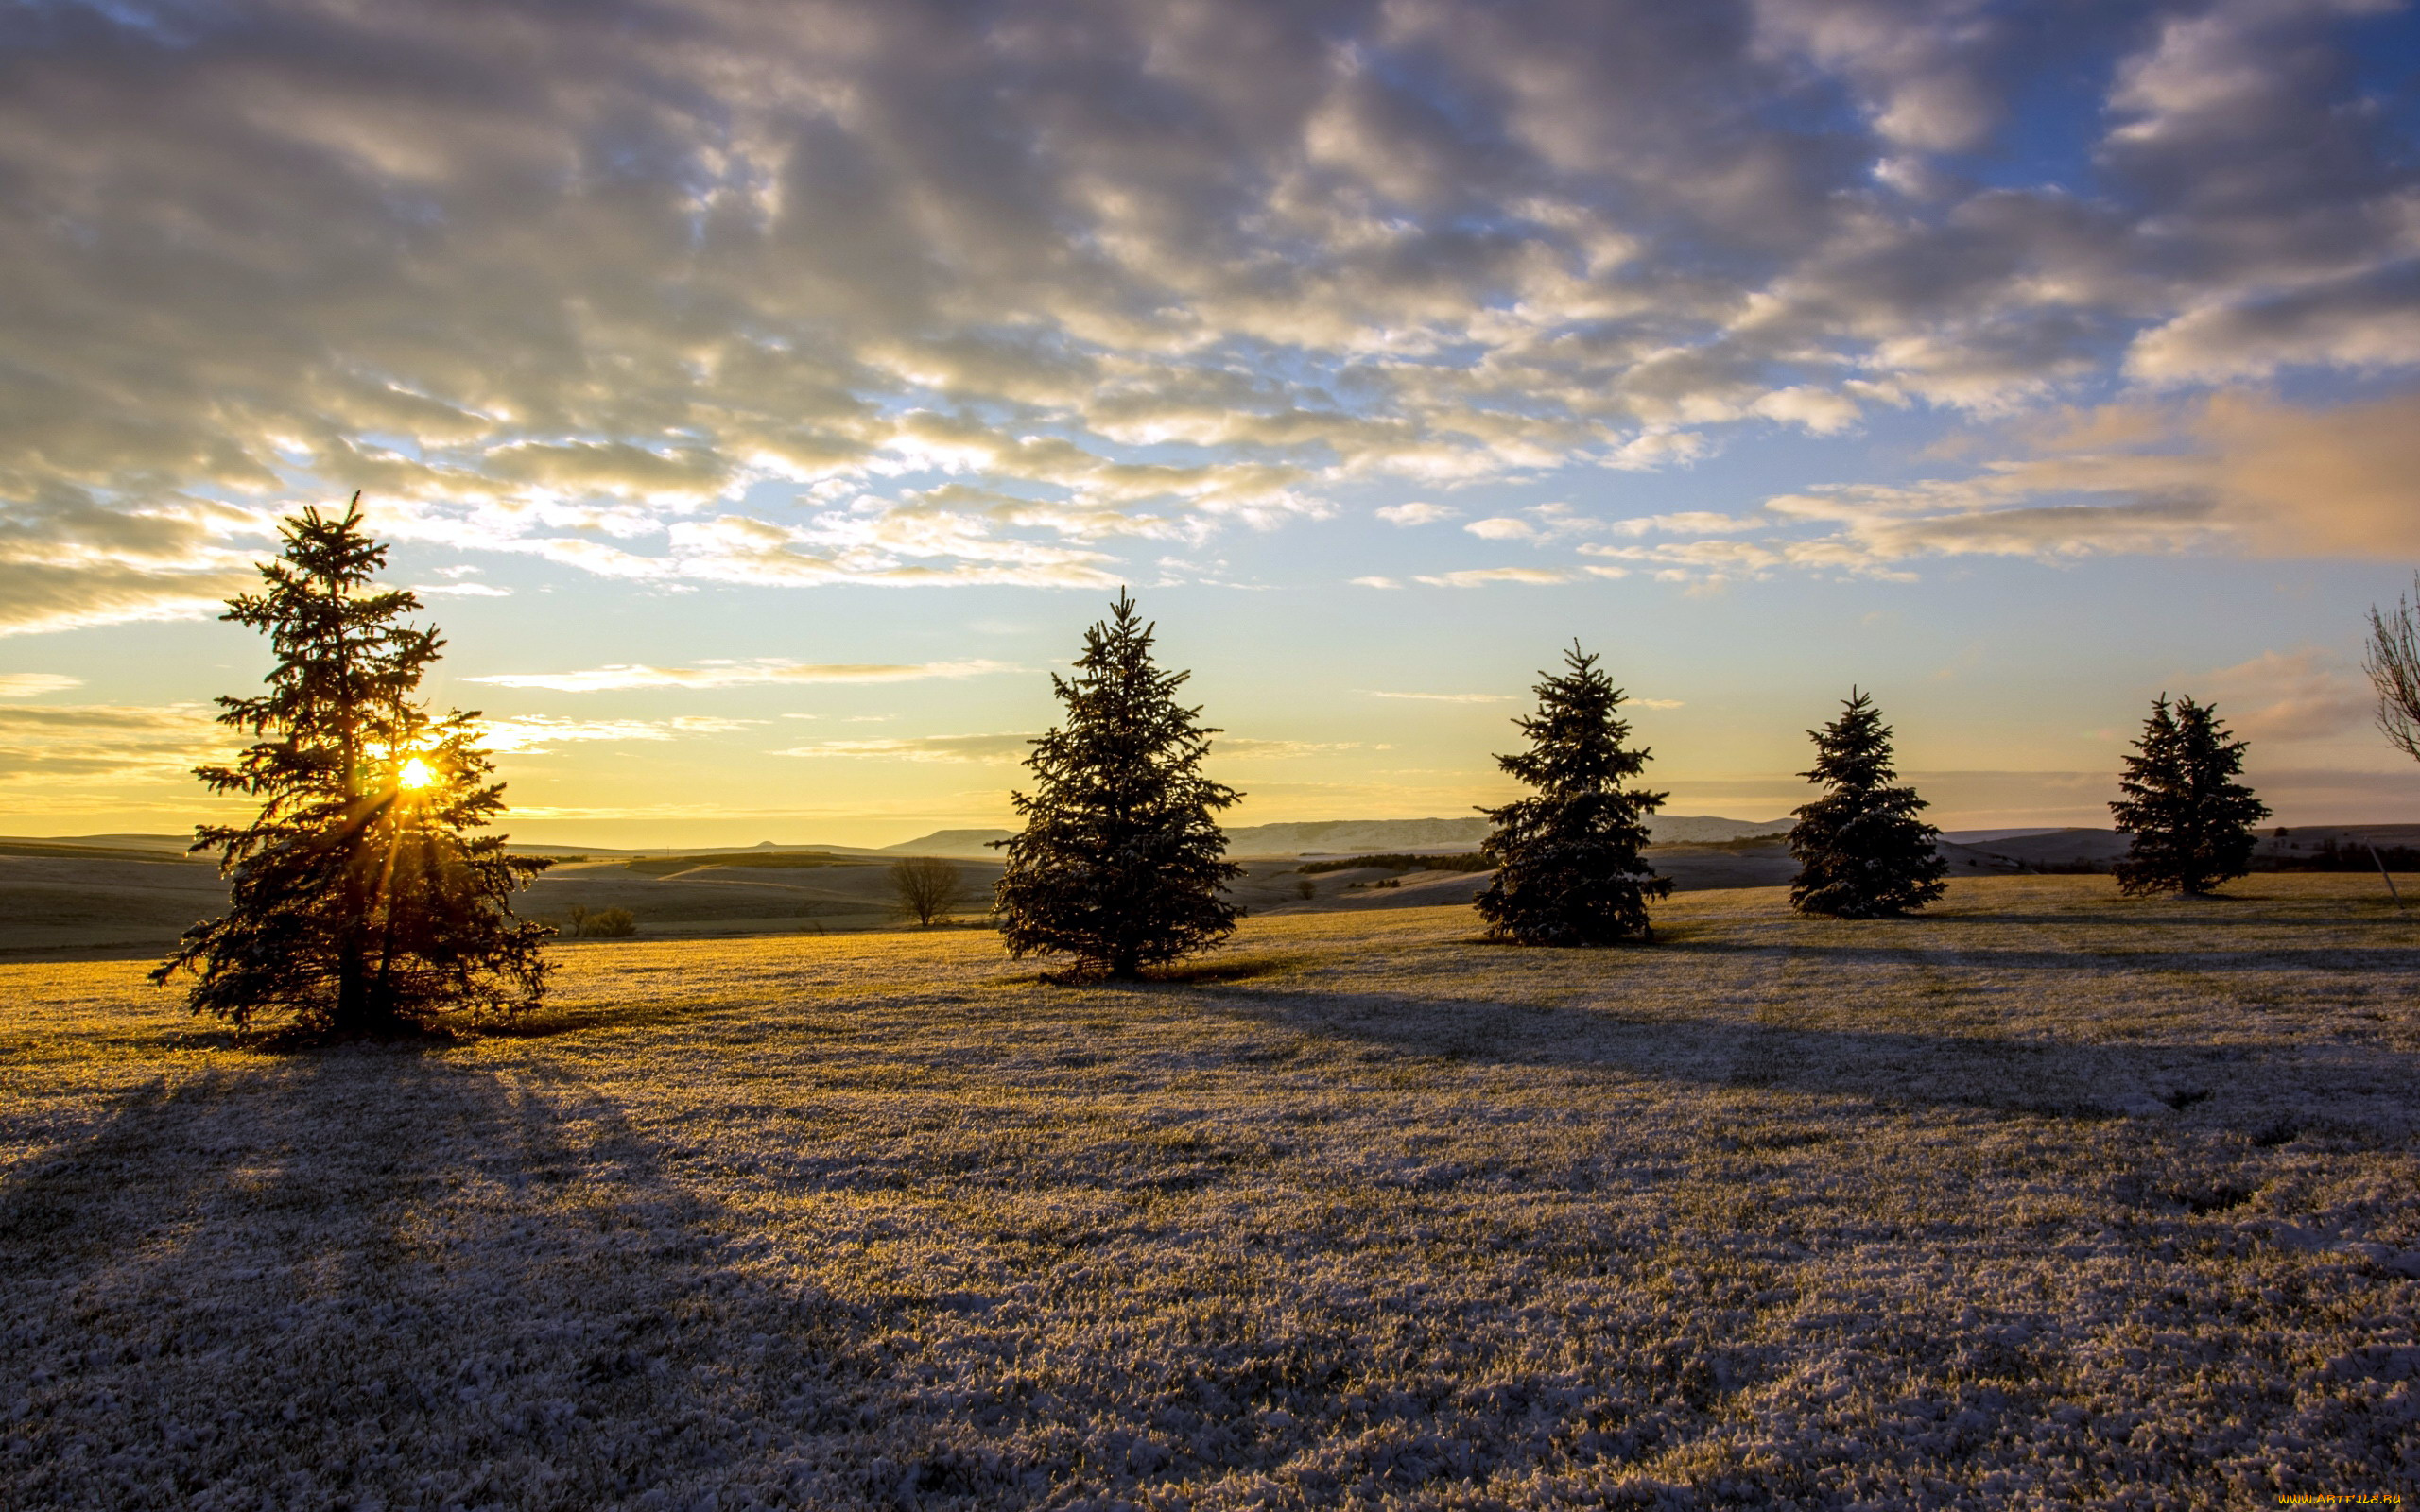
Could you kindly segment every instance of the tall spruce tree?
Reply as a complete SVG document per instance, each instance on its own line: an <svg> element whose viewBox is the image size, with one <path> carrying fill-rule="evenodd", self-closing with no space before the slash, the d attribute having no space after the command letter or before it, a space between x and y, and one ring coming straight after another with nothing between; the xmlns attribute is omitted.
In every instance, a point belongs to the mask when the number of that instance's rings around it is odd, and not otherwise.
<svg viewBox="0 0 2420 1512"><path fill-rule="evenodd" d="M1825 786L1822 798L1796 810L1789 843L1802 868L1791 884L1791 903L1799 911L1852 919L1896 916L1940 898L1947 865L1935 849L1938 831L1916 816L1927 805L1911 787L1893 786L1892 734L1869 696L1854 688L1841 714L1820 730L1807 731L1817 749L1815 767L1799 775Z"/></svg>
<svg viewBox="0 0 2420 1512"><path fill-rule="evenodd" d="M268 633L277 662L260 696L219 698L219 721L253 738L233 765L196 769L211 789L261 800L250 823L199 827L194 850L216 849L232 888L227 914L191 928L151 980L164 985L181 970L195 972L191 1007L246 1025L281 1013L304 1033L375 1036L426 1027L450 1010L518 1011L539 1002L546 976L539 943L553 931L513 916L509 897L550 863L505 853L503 836L470 836L503 809L502 786L482 782L493 766L476 742L475 712L434 718L411 696L443 645L436 631L401 623L422 606L411 593L371 586L387 552L362 530L358 493L339 518L310 508L284 523L281 557L261 566L266 591L233 598L224 618Z"/></svg>
<svg viewBox="0 0 2420 1512"><path fill-rule="evenodd" d="M1492 936L1531 945L1597 946L1650 936L1647 901L1669 894L1671 882L1656 875L1639 852L1649 840L1647 819L1668 796L1622 785L1642 773L1651 752L1626 747L1631 727L1616 715L1625 696L1574 643L1563 676L1541 672L1537 713L1514 719L1531 748L1495 758L1501 769L1537 791L1535 796L1484 813L1495 826L1481 849L1496 868L1489 887L1475 901Z"/></svg>
<svg viewBox="0 0 2420 1512"><path fill-rule="evenodd" d="M1238 913L1220 891L1242 868L1223 860L1224 837L1214 816L1242 796L1200 772L1217 730L1198 725L1199 709L1179 707L1173 696L1191 674L1161 671L1150 658L1155 627L1139 621L1132 597L1122 590L1110 619L1088 627L1074 679L1052 678L1054 692L1065 707L1064 723L1037 740L1025 764L1037 779L1034 793L1011 795L1026 827L1000 845L1008 854L994 901L1005 944L1013 955L1066 954L1082 971L1124 977L1212 947L1232 933Z"/></svg>
<svg viewBox="0 0 2420 1512"><path fill-rule="evenodd" d="M2118 831L2133 834L2128 856L2114 868L2122 893L2132 896L2158 893L2203 894L2223 881L2247 874L2256 841L2251 828L2272 813L2248 787L2233 780L2241 772L2245 742L2231 735L2210 706L2181 696L2172 705L2164 693L2155 700L2134 756L2126 758L2119 783L2125 798L2110 804Z"/></svg>

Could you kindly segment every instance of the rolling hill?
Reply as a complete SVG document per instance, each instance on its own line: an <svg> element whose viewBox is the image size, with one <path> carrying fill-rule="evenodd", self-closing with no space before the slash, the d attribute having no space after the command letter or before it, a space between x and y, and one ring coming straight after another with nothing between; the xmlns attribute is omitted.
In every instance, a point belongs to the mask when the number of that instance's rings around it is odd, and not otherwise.
<svg viewBox="0 0 2420 1512"><path fill-rule="evenodd" d="M1312 821L1230 827L1227 831L1228 853L1236 858L1350 854L1356 852L1409 852L1424 850L1466 850L1475 849L1489 832L1488 820L1476 816L1451 818ZM1649 826L1654 844L1717 843L1787 833L1791 820L1746 821L1713 816L1656 816ZM948 829L881 849L884 854L997 858L989 842L1009 837L1013 832L1001 829Z"/></svg>

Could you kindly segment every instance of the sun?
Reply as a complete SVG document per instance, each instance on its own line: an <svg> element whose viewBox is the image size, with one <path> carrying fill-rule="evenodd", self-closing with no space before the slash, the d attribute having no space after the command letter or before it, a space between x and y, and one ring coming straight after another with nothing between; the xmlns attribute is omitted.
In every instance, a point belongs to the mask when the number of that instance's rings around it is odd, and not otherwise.
<svg viewBox="0 0 2420 1512"><path fill-rule="evenodd" d="M407 790L423 789L433 785L438 780L438 773L419 756L413 756L405 763L398 773L397 782L399 787Z"/></svg>

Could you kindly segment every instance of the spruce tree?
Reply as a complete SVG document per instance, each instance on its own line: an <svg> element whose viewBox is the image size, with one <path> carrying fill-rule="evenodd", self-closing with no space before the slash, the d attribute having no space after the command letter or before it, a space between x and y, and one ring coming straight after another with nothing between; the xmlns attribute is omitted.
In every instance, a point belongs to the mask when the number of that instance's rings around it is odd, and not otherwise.
<svg viewBox="0 0 2420 1512"><path fill-rule="evenodd" d="M2240 773L2246 743L2232 736L2210 706L2181 696L2172 706L2165 694L2155 699L2135 756L2127 757L2119 783L2125 798L2110 804L2118 831L2134 835L2127 857L2114 868L2122 893L2135 896L2164 892L2199 896L2227 879L2246 875L2256 841L2251 828L2271 815L2250 788L2233 780Z"/></svg>
<svg viewBox="0 0 2420 1512"><path fill-rule="evenodd" d="M1647 901L1669 894L1671 882L1656 875L1639 853L1649 839L1647 819L1668 796L1621 785L1642 772L1651 753L1626 747L1631 727L1616 715L1625 696L1575 642L1561 676L1542 672L1537 713L1514 719L1530 745L1529 751L1495 757L1501 769L1536 790L1536 795L1483 813L1495 825L1481 850L1496 868L1489 887L1474 902L1494 937L1532 945L1596 946L1650 935Z"/></svg>
<svg viewBox="0 0 2420 1512"><path fill-rule="evenodd" d="M1807 731L1818 750L1814 768L1800 775L1825 787L1823 797L1796 810L1789 843L1802 868L1791 884L1791 904L1800 911L1852 919L1871 919L1898 915L1940 898L1947 865L1935 849L1938 831L1916 816L1927 805L1910 787L1893 786L1892 730L1883 724L1870 696L1854 688L1841 714L1819 730Z"/></svg>
<svg viewBox="0 0 2420 1512"><path fill-rule="evenodd" d="M1199 709L1179 707L1173 696L1191 674L1161 671L1151 660L1154 627L1138 621L1132 597L1122 590L1110 619L1088 627L1074 679L1052 678L1054 692L1065 707L1064 723L1037 740L1025 764L1037 779L1034 793L1011 795L1025 829L1005 842L1006 868L996 887L995 913L1011 955L1066 954L1082 972L1132 979L1143 969L1210 948L1232 933L1238 911L1222 897L1222 886L1242 871L1223 859L1224 837L1214 816L1242 796L1201 774L1215 730L1198 725Z"/></svg>
<svg viewBox="0 0 2420 1512"><path fill-rule="evenodd" d="M235 596L222 618L268 633L277 662L260 696L218 698L220 721L253 739L232 765L197 768L211 789L261 801L250 823L199 827L194 850L216 849L231 888L228 913L191 928L151 979L164 985L181 970L194 972L191 1007L246 1025L277 1014L306 1034L379 1035L425 1028L449 1010L517 1011L539 1002L546 974L539 945L553 931L513 916L509 896L550 863L506 854L503 836L471 837L505 806L469 712L434 718L411 696L443 645L436 631L401 623L422 606L412 593L372 586L387 552L362 530L358 493L339 518L310 507L283 523L281 557L261 566L266 591Z"/></svg>

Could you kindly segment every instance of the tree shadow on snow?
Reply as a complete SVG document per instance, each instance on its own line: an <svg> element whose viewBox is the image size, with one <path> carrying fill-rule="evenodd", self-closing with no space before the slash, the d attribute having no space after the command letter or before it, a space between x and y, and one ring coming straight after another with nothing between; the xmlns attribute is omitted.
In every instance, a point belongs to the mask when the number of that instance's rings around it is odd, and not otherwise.
<svg viewBox="0 0 2420 1512"><path fill-rule="evenodd" d="M750 1251L747 1225L674 1179L612 1105L578 1083L527 1073L511 1081L424 1048L354 1046L206 1072L130 1093L99 1126L0 1187L0 1335L9 1340L18 1419L0 1440L0 1502L66 1507L479 1504L581 1509L663 1492L644 1504L891 1505L922 1489L996 1489L1003 1472L921 1443L866 1343L882 1319L816 1290L781 1283L779 1257Z"/></svg>
<svg viewBox="0 0 2420 1512"><path fill-rule="evenodd" d="M2312 1122L2311 1105L2325 1104L2327 1119L2348 1125L2406 1132L2413 1125L2420 1057L2371 1045L2289 1061L2231 1045L2144 1044L2026 1040L1954 1033L1875 1032L1780 1025L1715 1018L1658 1020L1599 1005L1414 998L1392 994L1297 991L1229 987L1201 1005L1314 1037L1353 1040L1422 1057L1610 1072L1651 1079L1900 1103L1943 1104L2051 1116L2190 1115L2195 1123L2260 1131L2289 1121Z"/></svg>
<svg viewBox="0 0 2420 1512"><path fill-rule="evenodd" d="M1747 939L1659 932L1656 941L1640 949L1730 957L1802 957L1842 966L1927 966L1962 972L2012 971L2105 974L2114 971L2183 971L2211 974L2299 971L2369 974L2404 971L2420 977L2420 945L2329 948L2256 947L2220 952L2204 948L2040 949L1945 945L1936 939L1895 946L1881 944L1833 945L1803 939Z"/></svg>

